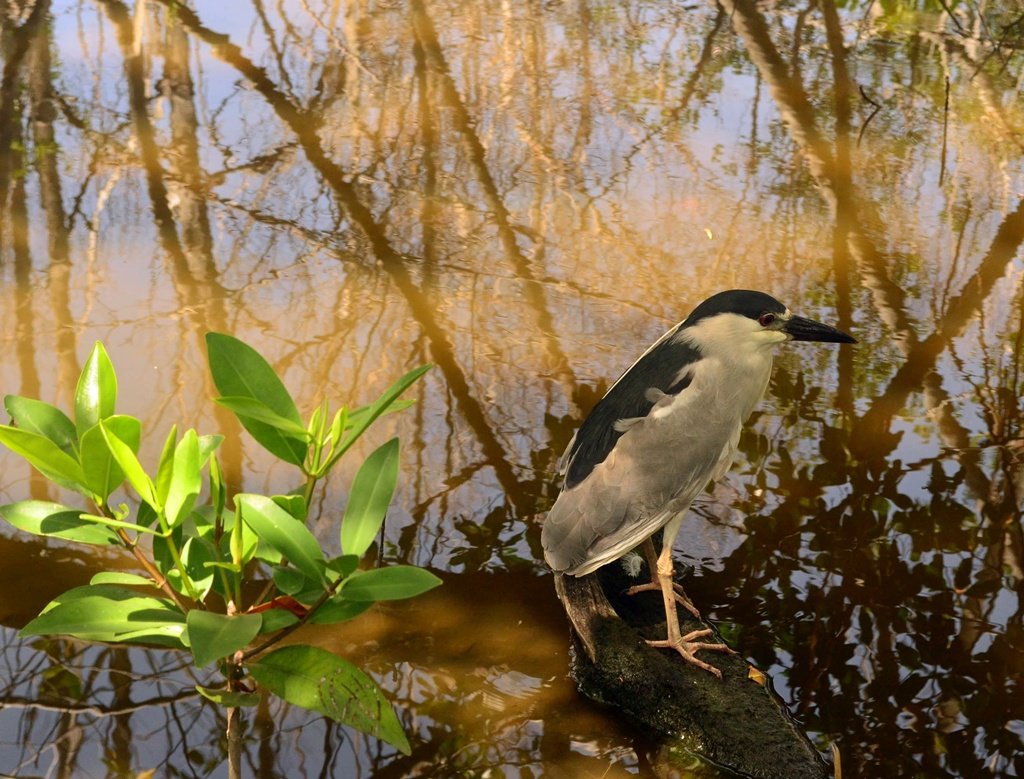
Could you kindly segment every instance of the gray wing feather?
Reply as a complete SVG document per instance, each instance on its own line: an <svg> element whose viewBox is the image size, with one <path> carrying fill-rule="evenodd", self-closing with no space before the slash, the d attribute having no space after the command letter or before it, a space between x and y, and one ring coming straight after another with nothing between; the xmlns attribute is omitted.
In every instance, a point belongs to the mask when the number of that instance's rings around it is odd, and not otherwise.
<svg viewBox="0 0 1024 779"><path fill-rule="evenodd" d="M602 468L600 474L593 474L584 487L571 488L562 492L548 514L543 527L542 540L546 560L553 570L574 574L593 557L597 545L619 532L630 517L630 501L620 485L606 482L604 476L609 469Z"/></svg>
<svg viewBox="0 0 1024 779"><path fill-rule="evenodd" d="M625 430L616 425L621 420L645 418L655 405L663 403L689 386L692 379L692 368L701 358L700 352L690 343L677 337L681 324L666 333L650 348L618 379L585 419L561 462L565 464L565 476L564 489L572 488L584 480L610 453Z"/></svg>
<svg viewBox="0 0 1024 779"><path fill-rule="evenodd" d="M700 408L687 403L685 389L679 401L682 405L667 417L632 420L605 459L596 465L582 482L563 489L544 524L542 538L546 561L554 570L578 576L588 573L621 556L647 538L679 512L685 511L695 496L728 467L734 447L722 445L739 436L728 427L695 424L694 414L699 414L701 423L707 421Z"/></svg>

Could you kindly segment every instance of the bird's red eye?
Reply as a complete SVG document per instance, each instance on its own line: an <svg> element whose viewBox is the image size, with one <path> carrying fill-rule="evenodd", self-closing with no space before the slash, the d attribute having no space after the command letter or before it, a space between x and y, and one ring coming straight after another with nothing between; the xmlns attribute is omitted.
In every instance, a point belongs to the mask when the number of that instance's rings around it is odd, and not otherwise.
<svg viewBox="0 0 1024 779"><path fill-rule="evenodd" d="M758 319L759 324L763 327L767 327L773 323L776 319L776 315L772 313L763 313Z"/></svg>

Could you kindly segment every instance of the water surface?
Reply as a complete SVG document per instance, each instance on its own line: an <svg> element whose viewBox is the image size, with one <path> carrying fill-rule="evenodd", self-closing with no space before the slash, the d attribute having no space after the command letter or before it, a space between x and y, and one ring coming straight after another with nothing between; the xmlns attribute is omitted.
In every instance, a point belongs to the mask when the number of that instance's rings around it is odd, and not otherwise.
<svg viewBox="0 0 1024 779"><path fill-rule="evenodd" d="M568 632L539 550L539 522L558 490L553 466L585 413L642 349L710 293L733 286L766 290L803 315L831 322L861 339L853 350L809 345L780 349L770 395L753 418L734 471L694 508L676 553L694 568L687 590L741 653L765 671L822 752L839 747L845 776L1020 776L1024 771L1021 370L1024 110L1021 11L934 2L722 4L285 0L177 5L169 0L41 0L0 9L4 68L0 97L0 390L69 406L76 376L95 339L104 341L121 376L120 409L144 419L143 462L154 462L171 423L227 433L223 459L236 489L283 493L298 481L212 406L202 335L225 330L253 344L275 364L305 411L323 398L365 404L408 368L434 362L412 409L387 420L326 486L317 533L331 550L357 458L395 432L403 439L402 481L380 550L384 560L426 566L444 578L443 588L313 637L371 671L393 698L414 744L411 758L279 702L262 705L251 720L245 770L253 776L506 777L655 776L658 744L578 695L569 676ZM17 638L17 630L55 594L124 559L31 540L6 529L0 537L4 665L0 734L0 773L21 776L225 776L222 714L198 699L182 656ZM62 498L12 456L0 455L1 499Z"/></svg>

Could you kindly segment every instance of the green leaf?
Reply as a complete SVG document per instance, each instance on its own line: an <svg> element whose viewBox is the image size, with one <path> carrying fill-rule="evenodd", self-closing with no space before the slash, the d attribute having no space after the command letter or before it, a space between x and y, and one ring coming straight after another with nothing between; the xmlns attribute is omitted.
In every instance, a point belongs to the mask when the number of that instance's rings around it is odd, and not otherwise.
<svg viewBox="0 0 1024 779"><path fill-rule="evenodd" d="M164 507L167 520L171 527L178 526L190 512L202 485L202 481L198 440L195 431L190 429L184 435L176 447L173 459L173 471Z"/></svg>
<svg viewBox="0 0 1024 779"><path fill-rule="evenodd" d="M325 650L313 646L290 645L270 653L248 666L253 677L262 685L288 702L325 715L394 746L404 754L410 754L410 746L393 709L381 690L371 678L347 661Z"/></svg>
<svg viewBox="0 0 1024 779"><path fill-rule="evenodd" d="M223 515L224 527L224 536L221 543L222 556L237 564L242 568L252 560L257 551L259 540L255 531L243 521L239 521L236 528L237 517L235 512L228 512Z"/></svg>
<svg viewBox="0 0 1024 779"><path fill-rule="evenodd" d="M376 413L375 403L348 411L345 420L334 420L341 423L339 431L343 432L356 427L361 427L369 415ZM415 401L399 399L394 401L386 408L376 416L378 417L387 415L405 410L415 405ZM332 437L334 427L332 422Z"/></svg>
<svg viewBox="0 0 1024 779"><path fill-rule="evenodd" d="M171 601L163 598L142 595L135 591L108 584L79 586L62 594L49 603L41 615L30 622L20 633L25 636L40 635L69 635L88 640L113 642L133 641L183 647L181 637L185 627L184 617Z"/></svg>
<svg viewBox="0 0 1024 779"><path fill-rule="evenodd" d="M50 502L34 500L27 500L7 505L0 506L0 516L16 528L37 535L46 536L95 545L112 545L120 543L118 536L113 530L81 518L81 511Z"/></svg>
<svg viewBox="0 0 1024 779"><path fill-rule="evenodd" d="M239 573L241 567L231 562L215 561L207 564L210 568L223 569L235 573Z"/></svg>
<svg viewBox="0 0 1024 779"><path fill-rule="evenodd" d="M262 423L279 430L292 438L300 438L308 441L310 436L307 428L276 413L265 404L256 398L237 396L223 396L214 399L216 403L229 409L239 417Z"/></svg>
<svg viewBox="0 0 1024 779"><path fill-rule="evenodd" d="M352 412L349 416L349 422L352 432L347 435L344 441L335 452L322 470L325 473L376 419L390 409L404 391L430 369L433 365L427 364L411 371L400 378L371 405Z"/></svg>
<svg viewBox="0 0 1024 779"><path fill-rule="evenodd" d="M222 706L231 708L244 707L251 707L259 704L261 696L257 693L248 693L234 692L222 689L214 689L196 685L195 688L200 695L214 703Z"/></svg>
<svg viewBox="0 0 1024 779"><path fill-rule="evenodd" d="M158 515L151 505L145 502L141 502L138 506L135 519L135 523L141 527L148 528L155 528L158 524Z"/></svg>
<svg viewBox="0 0 1024 779"><path fill-rule="evenodd" d="M347 579L342 586L340 592L345 599L355 601L375 601L403 599L413 597L440 585L442 581L430 572L414 566L395 565L356 573Z"/></svg>
<svg viewBox="0 0 1024 779"><path fill-rule="evenodd" d="M218 457L212 452L210 457L209 480L210 503L213 513L213 521L222 516L226 502L226 487L224 483Z"/></svg>
<svg viewBox="0 0 1024 779"><path fill-rule="evenodd" d="M232 616L192 608L187 615L189 642L197 666L202 667L221 658L232 654L248 645L259 632L262 624L262 616L258 614L244 614Z"/></svg>
<svg viewBox="0 0 1024 779"><path fill-rule="evenodd" d="M115 641L119 643L133 643L147 645L158 645L178 649L187 648L185 628L184 623L167 622L162 624L152 624L146 623L141 627L117 635Z"/></svg>
<svg viewBox="0 0 1024 779"><path fill-rule="evenodd" d="M162 504L158 502L154 485L140 463L131 447L117 436L116 432L108 428L106 422L100 422L99 426L110 452L126 476L129 482L142 499L158 512Z"/></svg>
<svg viewBox="0 0 1024 779"><path fill-rule="evenodd" d="M143 524L109 518L105 516L95 515L81 512L77 512L82 520L101 526L116 528L145 533L157 536L163 535L161 531L155 530Z"/></svg>
<svg viewBox="0 0 1024 779"><path fill-rule="evenodd" d="M277 416L295 423L301 428L301 418L293 400L274 370L259 353L238 339L222 333L208 333L206 337L210 370L215 384L221 395L230 398L243 397L259 401ZM302 428L302 435L287 433L276 427L246 416L239 416L240 422L258 443L280 459L301 467L307 454L306 430Z"/></svg>
<svg viewBox="0 0 1024 779"><path fill-rule="evenodd" d="M381 527L397 483L399 463L399 443L397 438L392 438L372 453L364 462L355 476L341 526L340 538L342 550L347 554L362 556L373 541Z"/></svg>
<svg viewBox="0 0 1024 779"><path fill-rule="evenodd" d="M198 536L189 536L180 550L181 558L187 574L197 592L198 600L204 600L212 588L216 577L216 571L212 564L218 560L212 542Z"/></svg>
<svg viewBox="0 0 1024 779"><path fill-rule="evenodd" d="M272 633L290 626L298 622L298 617L290 611L280 608L271 608L263 613L263 624L261 628L261 633L265 634Z"/></svg>
<svg viewBox="0 0 1024 779"><path fill-rule="evenodd" d="M150 578L131 573L118 571L103 571L94 575L89 582L91 585L106 584L112 584L157 587L155 582Z"/></svg>
<svg viewBox="0 0 1024 779"><path fill-rule="evenodd" d="M304 496L302 494L272 495L273 501L293 517L304 523L307 517L307 509Z"/></svg>
<svg viewBox="0 0 1024 779"><path fill-rule="evenodd" d="M90 695L84 691L81 676L63 665L55 664L42 671L37 678L37 685L33 694L37 700L51 700L58 699L67 701L72 700L84 703Z"/></svg>
<svg viewBox="0 0 1024 779"><path fill-rule="evenodd" d="M68 454L72 454L77 441L77 434L74 424L60 409L39 400L11 395L4 398L4 404L16 427L42 435Z"/></svg>
<svg viewBox="0 0 1024 779"><path fill-rule="evenodd" d="M338 598L332 598L326 602L315 611L309 621L314 624L334 624L346 621L360 615L373 605L373 601L348 601Z"/></svg>
<svg viewBox="0 0 1024 779"><path fill-rule="evenodd" d="M172 425L164 444L158 464L154 486L157 498L161 505L165 504L173 473L174 456L177 442L177 425Z"/></svg>
<svg viewBox="0 0 1024 779"><path fill-rule="evenodd" d="M85 476L78 461L64 451L56 444L49 439L39 434L18 428L0 425L0 443L21 456L47 478L59 485L91 497L91 492L86 484Z"/></svg>
<svg viewBox="0 0 1024 779"><path fill-rule="evenodd" d="M198 436L200 460L200 466L204 466L208 460L220 446L224 439L223 435L203 435Z"/></svg>
<svg viewBox="0 0 1024 779"><path fill-rule="evenodd" d="M211 546L208 541L206 549L197 548L191 552L195 564L190 567L185 561L185 548L193 538L190 533L186 538L186 529L184 524L170 530L170 535L155 535L152 544L152 559L158 571L165 576L168 583L178 592L193 598L192 592L197 586L193 581L193 573L201 578L206 577L211 583L216 574L216 569L208 568L207 564L216 559ZM177 549L179 558L185 570L183 578L182 570L178 566L172 546ZM204 542L200 537L197 542Z"/></svg>
<svg viewBox="0 0 1024 779"><path fill-rule="evenodd" d="M290 567L285 568L275 568L272 573L272 577L275 585L281 593L289 595L294 595L304 589L309 581L308 577L300 571Z"/></svg>
<svg viewBox="0 0 1024 779"><path fill-rule="evenodd" d="M172 429L165 443L157 473L156 486L157 499L166 507L166 513L171 524L175 523L174 515L180 522L189 512L166 506L173 478L175 474L175 456L177 452L180 464L182 457L190 456L191 443L185 445L185 449L180 449L176 436L176 425ZM195 470L201 482L201 471L223 440L223 436L217 435L196 436L195 431L189 431L197 440L197 454ZM218 467L215 475L211 469L211 492L213 505L218 506L217 513L223 510L224 496ZM185 470L177 470L178 489L189 486L181 481L194 469L190 467ZM188 502L189 507L193 506L194 500ZM181 495L175 495L176 502ZM200 488L196 487L196 495Z"/></svg>
<svg viewBox="0 0 1024 779"><path fill-rule="evenodd" d="M357 570L360 558L355 555L341 555L326 561L327 568L331 571L338 575L331 578L346 578Z"/></svg>
<svg viewBox="0 0 1024 779"><path fill-rule="evenodd" d="M212 540L214 534L216 514L214 506L208 505L194 506L188 517L194 525L197 533L208 540Z"/></svg>
<svg viewBox="0 0 1024 779"><path fill-rule="evenodd" d="M298 569L315 581L320 581L325 587L329 586L325 574L325 565L321 549L316 539L304 525L268 497L252 494L239 494L235 499L240 506L243 519L256 533L260 539L266 542Z"/></svg>
<svg viewBox="0 0 1024 779"><path fill-rule="evenodd" d="M81 435L102 420L114 414L117 394L117 381L113 366L102 343L97 341L80 375L75 394L75 421L77 432Z"/></svg>
<svg viewBox="0 0 1024 779"><path fill-rule="evenodd" d="M321 404L315 408L305 429L311 440L322 441L321 435L322 431L321 427L326 413L327 403L325 398Z"/></svg>
<svg viewBox="0 0 1024 779"><path fill-rule="evenodd" d="M109 448L100 426L97 425L82 433L80 458L87 485L98 498L101 504L105 504L108 497L124 480L125 474ZM114 415L104 420L103 425L134 452L138 452L141 436L141 422L135 417Z"/></svg>
<svg viewBox="0 0 1024 779"><path fill-rule="evenodd" d="M339 444L342 435L348 424L348 412L347 408L343 406L334 416L330 427L329 436L329 441L332 448Z"/></svg>
<svg viewBox="0 0 1024 779"><path fill-rule="evenodd" d="M263 539L259 539L255 553L255 558L272 566L282 565L286 561L280 552Z"/></svg>

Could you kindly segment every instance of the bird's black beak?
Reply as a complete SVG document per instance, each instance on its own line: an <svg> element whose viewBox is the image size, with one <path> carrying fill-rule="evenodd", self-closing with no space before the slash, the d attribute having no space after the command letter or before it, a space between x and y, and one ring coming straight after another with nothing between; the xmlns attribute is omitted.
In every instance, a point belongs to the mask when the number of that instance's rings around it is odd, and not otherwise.
<svg viewBox="0 0 1024 779"><path fill-rule="evenodd" d="M793 315L782 328L783 332L789 334L793 340L811 342L850 343L857 343L856 339L832 326L802 317Z"/></svg>

